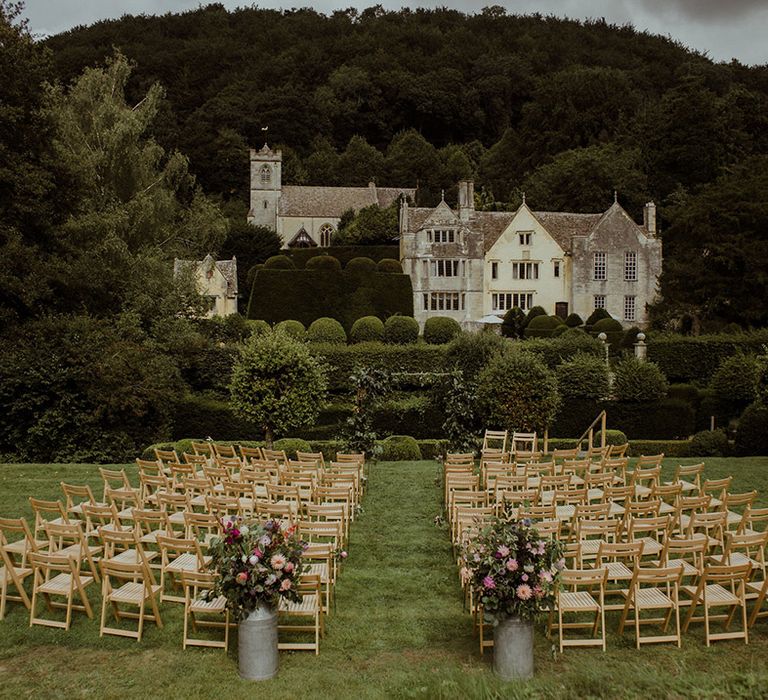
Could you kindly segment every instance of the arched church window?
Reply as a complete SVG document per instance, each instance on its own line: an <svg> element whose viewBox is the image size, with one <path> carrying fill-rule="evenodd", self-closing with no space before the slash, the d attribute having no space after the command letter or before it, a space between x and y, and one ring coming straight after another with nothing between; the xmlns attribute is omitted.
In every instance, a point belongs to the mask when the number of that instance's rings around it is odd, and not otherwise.
<svg viewBox="0 0 768 700"><path fill-rule="evenodd" d="M260 173L261 181L262 184L268 184L271 182L272 172L270 167L266 164L262 166Z"/></svg>
<svg viewBox="0 0 768 700"><path fill-rule="evenodd" d="M331 224L327 223L322 225L320 229L320 245L323 247L330 247L332 238L334 232L334 228Z"/></svg>

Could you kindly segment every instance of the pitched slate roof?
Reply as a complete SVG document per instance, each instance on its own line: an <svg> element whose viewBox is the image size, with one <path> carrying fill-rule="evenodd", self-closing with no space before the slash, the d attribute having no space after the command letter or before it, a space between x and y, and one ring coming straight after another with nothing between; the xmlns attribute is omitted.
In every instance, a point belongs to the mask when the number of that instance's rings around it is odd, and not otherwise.
<svg viewBox="0 0 768 700"><path fill-rule="evenodd" d="M178 258L174 259L174 276L178 275L183 269L191 267L203 268L204 269L213 264L223 276L227 283L227 297L236 297L238 293L237 270L236 257L228 260L215 261L209 253L202 261L184 260Z"/></svg>
<svg viewBox="0 0 768 700"><path fill-rule="evenodd" d="M571 247L571 238L575 236L588 236L604 216L604 213L592 214L585 214L565 212L546 212L534 211L533 214L564 251L569 251Z"/></svg>
<svg viewBox="0 0 768 700"><path fill-rule="evenodd" d="M285 186L284 186L282 187L278 212L279 216L340 218L344 212L350 209L357 211L365 207L376 204L383 208L390 206L402 193L413 199L417 190L413 188L384 188L372 186L364 187Z"/></svg>

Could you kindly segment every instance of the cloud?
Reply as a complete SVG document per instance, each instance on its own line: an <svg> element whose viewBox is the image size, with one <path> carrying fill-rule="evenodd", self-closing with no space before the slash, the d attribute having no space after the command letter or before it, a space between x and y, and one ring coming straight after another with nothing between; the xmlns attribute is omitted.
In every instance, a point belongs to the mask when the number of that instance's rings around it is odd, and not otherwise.
<svg viewBox="0 0 768 700"><path fill-rule="evenodd" d="M709 22L741 18L767 10L765 0L642 0L642 4L649 10L655 13L667 14L674 13L688 18L695 21Z"/></svg>

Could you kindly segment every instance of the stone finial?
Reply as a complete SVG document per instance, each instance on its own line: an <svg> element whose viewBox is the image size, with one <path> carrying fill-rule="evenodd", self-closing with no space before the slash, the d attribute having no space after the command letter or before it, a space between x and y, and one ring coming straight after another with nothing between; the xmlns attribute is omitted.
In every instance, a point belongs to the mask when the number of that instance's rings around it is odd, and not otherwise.
<svg viewBox="0 0 768 700"><path fill-rule="evenodd" d="M618 194L616 189L614 189L614 204L617 204L618 202Z"/></svg>
<svg viewBox="0 0 768 700"><path fill-rule="evenodd" d="M526 194L524 190L522 193L522 204L525 205L526 203Z"/></svg>

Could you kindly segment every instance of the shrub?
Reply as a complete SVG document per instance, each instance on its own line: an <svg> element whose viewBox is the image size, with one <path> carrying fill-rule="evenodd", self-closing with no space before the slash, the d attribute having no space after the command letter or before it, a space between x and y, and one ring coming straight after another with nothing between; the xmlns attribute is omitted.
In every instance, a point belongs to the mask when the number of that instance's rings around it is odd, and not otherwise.
<svg viewBox="0 0 768 700"><path fill-rule="evenodd" d="M668 385L667 381L658 366L651 362L642 362L633 357L629 357L614 365L614 377L613 390L616 397L619 401L634 402L651 401L658 400L666 396Z"/></svg>
<svg viewBox="0 0 768 700"><path fill-rule="evenodd" d="M325 248L294 248L283 252L294 261L297 269L303 269L311 258L321 255L330 255L337 258L344 267L353 257L366 256L377 262L384 258L399 258L399 245L361 245L333 246Z"/></svg>
<svg viewBox="0 0 768 700"><path fill-rule="evenodd" d="M723 412L730 416L738 415L750 404L756 400L761 370L760 362L756 356L739 353L722 361L709 384L715 397Z"/></svg>
<svg viewBox="0 0 768 700"><path fill-rule="evenodd" d="M391 344L405 345L417 343L419 334L419 324L413 317L395 315L388 318L384 324L384 342Z"/></svg>
<svg viewBox="0 0 768 700"><path fill-rule="evenodd" d="M370 257L357 257L350 260L347 264L345 269L349 272L360 273L375 273L377 270L377 265Z"/></svg>
<svg viewBox="0 0 768 700"><path fill-rule="evenodd" d="M675 399L664 399L657 401L611 402L604 404L607 412L608 424L611 429L621 429L633 441L637 439L687 439L695 430L695 413L689 403Z"/></svg>
<svg viewBox="0 0 768 700"><path fill-rule="evenodd" d="M401 263L397 260L389 258L383 258L378 262L377 267L378 271L382 273L393 274L403 274L403 269Z"/></svg>
<svg viewBox="0 0 768 700"><path fill-rule="evenodd" d="M486 424L517 431L536 431L541 433L554 422L560 402L555 376L538 356L522 351L507 351L493 358L479 376L477 397L480 409L486 419Z"/></svg>
<svg viewBox="0 0 768 700"><path fill-rule="evenodd" d="M201 440L211 436L215 441L230 440L246 440L261 439L264 431L257 425L236 415L229 402L206 396L190 395L176 405L173 420L172 439L177 440L185 438L191 438Z"/></svg>
<svg viewBox="0 0 768 700"><path fill-rule="evenodd" d="M610 429L606 429L605 434L605 445L615 445L620 446L628 443L628 439L625 433L620 430ZM593 441L593 445L601 445L602 431L598 431L594 434Z"/></svg>
<svg viewBox="0 0 768 700"><path fill-rule="evenodd" d="M381 459L384 461L414 461L421 460L421 452L418 443L413 437L402 435L392 435L382 441L382 448Z"/></svg>
<svg viewBox="0 0 768 700"><path fill-rule="evenodd" d="M563 398L580 398L603 399L609 394L609 387L608 369L604 360L593 355L579 353L571 359L564 362L557 366L556 373L558 388Z"/></svg>
<svg viewBox="0 0 768 700"><path fill-rule="evenodd" d="M341 264L338 259L330 255L320 255L312 257L308 260L305 266L307 270L328 271L340 272L342 268Z"/></svg>
<svg viewBox="0 0 768 700"><path fill-rule="evenodd" d="M436 316L427 319L424 326L424 338L425 342L435 345L439 345L448 343L452 340L461 332L461 328L458 322L451 318L447 317Z"/></svg>
<svg viewBox="0 0 768 700"><path fill-rule="evenodd" d="M592 327L591 332L595 337L604 332L608 338L606 342L615 348L619 347L622 341L624 332L620 322L612 318L608 318L597 321Z"/></svg>
<svg viewBox="0 0 768 700"><path fill-rule="evenodd" d="M526 318L525 312L520 307L512 307L506 311L501 328L502 335L505 337L518 338L522 337L525 326Z"/></svg>
<svg viewBox="0 0 768 700"><path fill-rule="evenodd" d="M249 320L246 322L249 329L251 335L262 335L271 332L271 327L267 322L263 320L258 319L256 320Z"/></svg>
<svg viewBox="0 0 768 700"><path fill-rule="evenodd" d="M546 316L547 314L544 308L540 306L535 306L530 309L526 315L524 323L523 328L527 328L527 327L533 319L539 316Z"/></svg>
<svg viewBox="0 0 768 700"><path fill-rule="evenodd" d="M701 398L699 390L694 385L683 383L676 384L670 384L668 390L667 397L682 400L687 402L693 406L698 406Z"/></svg>
<svg viewBox="0 0 768 700"><path fill-rule="evenodd" d="M555 329L564 325L562 319L556 316L539 315L530 319L525 328L524 333L525 337L551 337Z"/></svg>
<svg viewBox="0 0 768 700"><path fill-rule="evenodd" d="M627 329L623 332L621 343L621 347L628 349L633 349L634 345L637 341L637 335L642 332L638 326L634 326Z"/></svg>
<svg viewBox="0 0 768 700"><path fill-rule="evenodd" d="M278 450L284 450L290 459L297 459L296 451L309 452L313 451L309 442L303 439L295 438L283 438L273 442L273 449Z"/></svg>
<svg viewBox="0 0 768 700"><path fill-rule="evenodd" d="M711 431L701 431L697 433L692 437L690 447L691 455L698 457L723 457L728 455L729 451L729 443L727 435L725 431L721 429Z"/></svg>
<svg viewBox="0 0 768 700"><path fill-rule="evenodd" d="M384 324L378 317L372 316L366 316L356 320L350 332L350 342L357 343L383 340L384 334Z"/></svg>
<svg viewBox="0 0 768 700"><path fill-rule="evenodd" d="M570 329L563 323L555 328L552 332L551 337L555 338L561 336Z"/></svg>
<svg viewBox="0 0 768 700"><path fill-rule="evenodd" d="M604 358L604 350L600 341L579 329L567 329L559 337L548 339L533 338L525 341L524 347L527 352L531 352L540 356L548 367L553 368L562 362L571 358L580 352Z"/></svg>
<svg viewBox="0 0 768 700"><path fill-rule="evenodd" d="M273 256L267 259L264 264L264 268L278 270L294 270L295 266L292 260L287 256L282 254Z"/></svg>
<svg viewBox="0 0 768 700"><path fill-rule="evenodd" d="M575 439L582 435L587 428L605 406L596 399L563 397L562 401L549 434L564 438L569 437Z"/></svg>
<svg viewBox="0 0 768 700"><path fill-rule="evenodd" d="M585 325L589 327L594 326L598 322L605 319L610 319L612 318L608 312L605 309L599 308L593 311L586 321Z"/></svg>
<svg viewBox="0 0 768 700"><path fill-rule="evenodd" d="M768 407L759 402L755 402L746 408L739 420L736 433L735 447L739 455L768 455Z"/></svg>
<svg viewBox="0 0 768 700"><path fill-rule="evenodd" d="M571 313L565 320L565 325L570 328L575 328L584 325L583 321L579 315L575 313Z"/></svg>
<svg viewBox="0 0 768 700"><path fill-rule="evenodd" d="M493 357L498 354L504 349L506 344L504 340L494 332L484 332L476 333L462 332L453 339L448 346L446 356L446 365L450 368L455 368L461 370L466 381L474 381L478 375Z"/></svg>
<svg viewBox="0 0 768 700"><path fill-rule="evenodd" d="M294 320L286 320L279 323L275 326L275 330L283 333L297 340L306 340L306 330L304 326L301 322Z"/></svg>
<svg viewBox="0 0 768 700"><path fill-rule="evenodd" d="M313 321L307 332L307 339L311 342L316 342L334 344L345 345L347 341L347 337L343 327L336 319L325 317ZM315 260L319 258L313 258L309 261Z"/></svg>

